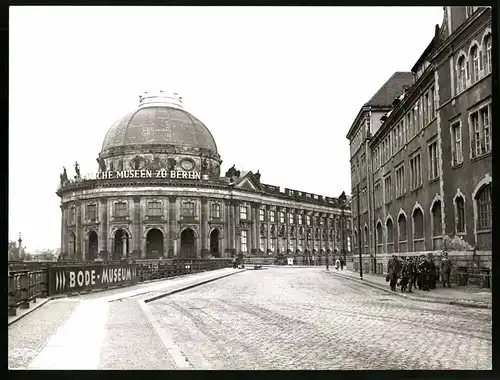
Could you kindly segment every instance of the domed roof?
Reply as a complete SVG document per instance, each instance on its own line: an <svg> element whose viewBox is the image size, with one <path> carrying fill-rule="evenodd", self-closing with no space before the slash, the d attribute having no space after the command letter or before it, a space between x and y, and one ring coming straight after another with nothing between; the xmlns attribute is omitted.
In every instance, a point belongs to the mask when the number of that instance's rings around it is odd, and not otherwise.
<svg viewBox="0 0 500 380"><path fill-rule="evenodd" d="M162 92L152 95L147 93L140 97L139 108L129 113L111 127L103 141L102 152L111 148L125 146L135 146L157 144L189 146L207 149L217 153L217 148L214 138L206 126L194 116L182 109L182 99L175 94L171 96L165 96Z"/></svg>

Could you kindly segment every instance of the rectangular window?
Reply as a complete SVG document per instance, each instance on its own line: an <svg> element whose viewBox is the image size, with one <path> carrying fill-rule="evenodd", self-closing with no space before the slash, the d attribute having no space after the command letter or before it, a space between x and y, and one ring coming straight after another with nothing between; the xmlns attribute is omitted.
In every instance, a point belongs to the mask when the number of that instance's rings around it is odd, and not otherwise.
<svg viewBox="0 0 500 380"><path fill-rule="evenodd" d="M303 216L302 214L298 214L298 224L301 225L303 224Z"/></svg>
<svg viewBox="0 0 500 380"><path fill-rule="evenodd" d="M391 175L387 175L384 179L384 187L385 199L385 203L388 203L392 201L392 182Z"/></svg>
<svg viewBox="0 0 500 380"><path fill-rule="evenodd" d="M395 170L396 176L396 197L398 198L405 194L404 181L404 165L401 166Z"/></svg>
<svg viewBox="0 0 500 380"><path fill-rule="evenodd" d="M491 130L490 109L490 105L487 105L474 112L470 114L470 123L472 135L472 157L478 157L491 151Z"/></svg>
<svg viewBox="0 0 500 380"><path fill-rule="evenodd" d="M420 124L420 120L419 113L420 111L419 102L417 102L413 110L414 126L414 133L415 135L419 132L421 127Z"/></svg>
<svg viewBox="0 0 500 380"><path fill-rule="evenodd" d="M247 251L247 231L245 230L241 230L240 243L241 241L241 252L246 253Z"/></svg>
<svg viewBox="0 0 500 380"><path fill-rule="evenodd" d="M194 202L183 202L182 205L182 216L194 216L194 206L195 206Z"/></svg>
<svg viewBox="0 0 500 380"><path fill-rule="evenodd" d="M261 222L265 222L265 210L261 209L259 209L259 221Z"/></svg>
<svg viewBox="0 0 500 380"><path fill-rule="evenodd" d="M406 116L407 134L407 141L411 140L414 134L413 133L413 121L411 112L409 112Z"/></svg>
<svg viewBox="0 0 500 380"><path fill-rule="evenodd" d="M275 250L275 239L271 238L269 241L269 248L271 252L274 252Z"/></svg>
<svg viewBox="0 0 500 380"><path fill-rule="evenodd" d="M97 219L97 205L95 204L90 204L86 205L86 212L87 220L94 221Z"/></svg>
<svg viewBox="0 0 500 380"><path fill-rule="evenodd" d="M424 95L423 114L423 125L425 126L427 125L429 121L430 112L430 98L429 93L427 93Z"/></svg>
<svg viewBox="0 0 500 380"><path fill-rule="evenodd" d="M289 215L289 224L294 224L294 213L290 212L289 211L288 217Z"/></svg>
<svg viewBox="0 0 500 380"><path fill-rule="evenodd" d="M310 215L306 215L306 225L309 226L311 225L311 219Z"/></svg>
<svg viewBox="0 0 500 380"><path fill-rule="evenodd" d="M260 251L264 252L265 250L265 242L263 238L260 238L259 247Z"/></svg>
<svg viewBox="0 0 500 380"><path fill-rule="evenodd" d="M221 209L220 204L216 203L212 203L211 206L211 217L214 219L220 219L221 211L220 213Z"/></svg>
<svg viewBox="0 0 500 380"><path fill-rule="evenodd" d="M271 223L275 223L275 211L271 210L269 212L269 220Z"/></svg>
<svg viewBox="0 0 500 380"><path fill-rule="evenodd" d="M147 203L147 216L160 216L163 214L162 211L162 203L158 201L151 201Z"/></svg>
<svg viewBox="0 0 500 380"><path fill-rule="evenodd" d="M417 188L422 184L421 165L421 157L420 153L416 153L410 160L410 189L413 190Z"/></svg>
<svg viewBox="0 0 500 380"><path fill-rule="evenodd" d="M280 224L285 224L285 212L281 211L280 214Z"/></svg>
<svg viewBox="0 0 500 380"><path fill-rule="evenodd" d="M382 204L381 184L379 182L375 184L374 187L375 208L379 208Z"/></svg>
<svg viewBox="0 0 500 380"><path fill-rule="evenodd" d="M429 180L433 180L439 176L438 154L437 143L437 141L433 141L428 147L429 169Z"/></svg>
<svg viewBox="0 0 500 380"><path fill-rule="evenodd" d="M124 217L128 216L128 212L127 203L123 202L117 202L119 203L115 203L115 217Z"/></svg>
<svg viewBox="0 0 500 380"><path fill-rule="evenodd" d="M436 116L436 112L437 104L436 105L437 100L434 86L432 86L430 90L430 120L428 121L432 121Z"/></svg>
<svg viewBox="0 0 500 380"><path fill-rule="evenodd" d="M247 206L240 206L240 219L242 220L246 220L248 217L248 210Z"/></svg>
<svg viewBox="0 0 500 380"><path fill-rule="evenodd" d="M69 218L69 223L70 225L75 223L75 219L76 209L75 207L70 207L68 213L69 213L68 220Z"/></svg>
<svg viewBox="0 0 500 380"><path fill-rule="evenodd" d="M452 165L457 165L463 162L462 145L461 126L461 122L456 122L451 125L452 155Z"/></svg>

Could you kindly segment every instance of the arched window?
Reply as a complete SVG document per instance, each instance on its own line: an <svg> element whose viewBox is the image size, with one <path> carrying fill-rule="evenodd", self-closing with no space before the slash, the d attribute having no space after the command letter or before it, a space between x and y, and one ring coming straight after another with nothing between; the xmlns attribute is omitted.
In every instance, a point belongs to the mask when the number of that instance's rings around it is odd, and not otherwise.
<svg viewBox="0 0 500 380"><path fill-rule="evenodd" d="M368 228L366 225L364 228L364 246L367 247L368 247Z"/></svg>
<svg viewBox="0 0 500 380"><path fill-rule="evenodd" d="M424 237L423 220L423 214L420 208L416 208L413 214L413 238L414 240L418 239L422 239Z"/></svg>
<svg viewBox="0 0 500 380"><path fill-rule="evenodd" d="M461 233L465 232L465 209L464 200L462 196L458 196L455 200L456 224L456 231L457 233Z"/></svg>
<svg viewBox="0 0 500 380"><path fill-rule="evenodd" d="M387 244L393 244L394 240L393 228L393 224L392 219L388 219L386 223L387 235Z"/></svg>
<svg viewBox="0 0 500 380"><path fill-rule="evenodd" d="M484 38L483 51L484 56L483 58L485 74L491 73L492 69L491 47L492 45L492 36L493 35L489 34Z"/></svg>
<svg viewBox="0 0 500 380"><path fill-rule="evenodd" d="M401 214L398 219L399 240L399 242L402 242L407 241L407 232L406 217L402 214Z"/></svg>
<svg viewBox="0 0 500 380"><path fill-rule="evenodd" d="M458 62L458 70L457 74L458 88L458 92L462 92L466 87L467 73L468 72L467 67L467 62L466 57L462 55L459 59Z"/></svg>
<svg viewBox="0 0 500 380"><path fill-rule="evenodd" d="M491 185L487 185L482 187L480 191L476 194L477 208L478 215L477 220L477 229L480 230L491 229L492 225L492 221L491 194Z"/></svg>
<svg viewBox="0 0 500 380"><path fill-rule="evenodd" d="M377 239L377 245L381 245L383 244L383 240L382 225L380 222L378 222L376 227Z"/></svg>
<svg viewBox="0 0 500 380"><path fill-rule="evenodd" d="M477 45L476 45L471 48L472 67L472 82L474 83L478 81L479 79L481 66L480 63L480 58L479 49Z"/></svg>
<svg viewBox="0 0 500 380"><path fill-rule="evenodd" d="M354 230L353 244L354 248L357 248L358 244L358 239L357 230Z"/></svg>
<svg viewBox="0 0 500 380"><path fill-rule="evenodd" d="M442 218L441 211L441 201L437 201L433 204L432 211L433 232L433 236L440 236L442 235L441 216Z"/></svg>

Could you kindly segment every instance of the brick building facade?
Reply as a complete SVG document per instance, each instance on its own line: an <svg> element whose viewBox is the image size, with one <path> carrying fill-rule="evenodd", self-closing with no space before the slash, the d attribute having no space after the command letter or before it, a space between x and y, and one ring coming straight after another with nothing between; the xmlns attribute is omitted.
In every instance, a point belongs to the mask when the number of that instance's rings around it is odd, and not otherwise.
<svg viewBox="0 0 500 380"><path fill-rule="evenodd" d="M390 254L414 255L431 251L437 255L444 249L465 257L470 253L475 259L473 266L478 269L491 270L492 209L491 204L491 127L492 57L491 7L445 7L442 26L436 25L435 35L410 72L396 72L360 110L347 135L351 148L352 209L354 232L353 240L356 254L360 240L365 270L383 272Z"/></svg>

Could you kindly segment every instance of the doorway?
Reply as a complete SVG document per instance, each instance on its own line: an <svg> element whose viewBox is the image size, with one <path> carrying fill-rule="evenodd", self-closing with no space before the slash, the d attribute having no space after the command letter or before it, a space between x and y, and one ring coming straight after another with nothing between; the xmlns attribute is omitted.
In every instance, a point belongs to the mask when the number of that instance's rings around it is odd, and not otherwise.
<svg viewBox="0 0 500 380"><path fill-rule="evenodd" d="M125 247L127 254L129 250L129 245L128 247L129 241L128 235L124 230L120 229L116 231L114 241L114 245L113 260L120 260L123 256L123 243L125 243ZM123 240L123 237L125 237L125 240Z"/></svg>
<svg viewBox="0 0 500 380"><path fill-rule="evenodd" d="M215 229L211 232L210 237L210 254L215 257L219 257L219 239L220 233L218 229Z"/></svg>
<svg viewBox="0 0 500 380"><path fill-rule="evenodd" d="M156 258L163 257L163 233L159 229L153 228L148 233L146 237L146 246L147 258Z"/></svg>
<svg viewBox="0 0 500 380"><path fill-rule="evenodd" d="M98 236L96 232L95 231L91 231L88 236L88 260L91 261L95 260L97 258L98 250Z"/></svg>
<svg viewBox="0 0 500 380"><path fill-rule="evenodd" d="M195 241L195 235L193 230L189 228L186 228L181 234L181 249L180 256L184 258L195 258L196 256Z"/></svg>

